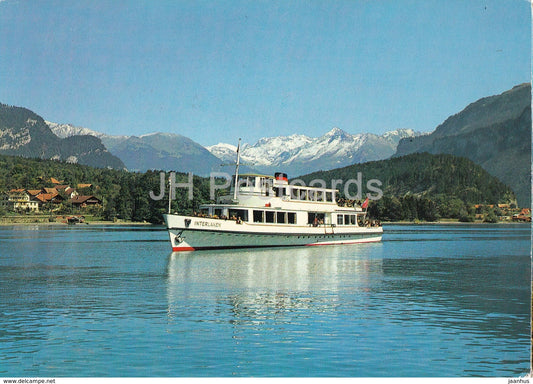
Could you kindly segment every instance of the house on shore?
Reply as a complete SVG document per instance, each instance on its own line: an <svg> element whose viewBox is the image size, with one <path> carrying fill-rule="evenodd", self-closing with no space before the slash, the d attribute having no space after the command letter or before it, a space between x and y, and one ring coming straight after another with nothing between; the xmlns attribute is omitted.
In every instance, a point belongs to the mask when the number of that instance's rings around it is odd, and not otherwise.
<svg viewBox="0 0 533 384"><path fill-rule="evenodd" d="M523 208L519 213L512 216L512 221L521 222L531 222L531 209L529 208Z"/></svg>
<svg viewBox="0 0 533 384"><path fill-rule="evenodd" d="M16 211L21 210L34 212L39 210L39 203L33 199L32 195L25 189L13 189L3 194L0 200L0 206L5 209L11 211Z"/></svg>
<svg viewBox="0 0 533 384"><path fill-rule="evenodd" d="M73 188L68 185L56 185L55 188L57 191L70 199L71 199L75 196L78 195L78 192Z"/></svg>
<svg viewBox="0 0 533 384"><path fill-rule="evenodd" d="M102 200L92 195L85 196L81 195L76 195L78 196L74 196L71 200L72 205L75 207L81 208L85 208L90 206L97 207L101 207L102 205Z"/></svg>
<svg viewBox="0 0 533 384"><path fill-rule="evenodd" d="M8 211L15 211L38 212L42 210L55 210L57 206L61 203L69 201L74 206L83 208L89 206L102 206L102 201L93 195L85 196L80 196L76 190L68 185L58 185L54 187L44 187L40 189L13 189L8 192L0 194L0 207Z"/></svg>
<svg viewBox="0 0 533 384"><path fill-rule="evenodd" d="M41 193L36 196L35 195L35 199L39 204L39 208L42 210L45 205L48 204L59 204L63 202L64 200L62 196L56 193L57 194L49 193Z"/></svg>

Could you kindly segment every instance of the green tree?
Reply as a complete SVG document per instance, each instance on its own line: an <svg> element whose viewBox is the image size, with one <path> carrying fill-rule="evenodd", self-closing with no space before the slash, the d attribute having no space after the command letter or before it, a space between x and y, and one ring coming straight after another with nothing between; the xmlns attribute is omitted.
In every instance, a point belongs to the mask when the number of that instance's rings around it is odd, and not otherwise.
<svg viewBox="0 0 533 384"><path fill-rule="evenodd" d="M490 223L496 223L498 222L498 218L495 213L494 209L489 208L488 210L487 208L485 215L484 213L484 217L483 222Z"/></svg>
<svg viewBox="0 0 533 384"><path fill-rule="evenodd" d="M463 208L460 212L458 218L460 222L473 222L475 221L475 217L474 214L469 213L467 209Z"/></svg>

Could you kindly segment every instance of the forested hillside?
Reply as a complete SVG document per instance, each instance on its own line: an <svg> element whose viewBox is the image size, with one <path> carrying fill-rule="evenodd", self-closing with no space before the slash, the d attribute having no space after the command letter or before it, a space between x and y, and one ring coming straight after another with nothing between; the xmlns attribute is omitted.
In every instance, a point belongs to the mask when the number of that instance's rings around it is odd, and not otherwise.
<svg viewBox="0 0 533 384"><path fill-rule="evenodd" d="M383 198L370 204L369 211L375 218L394 220L411 220L418 219L431 221L441 218L454 218L468 220L473 216L473 204L493 204L514 202L515 197L510 188L491 175L481 167L468 159L449 155L433 155L426 153L416 153L410 155L384 160L354 165L329 171L317 172L300 177L308 184L315 179L325 180L329 187L332 180L344 180L338 187L341 193L347 180L356 180L359 171L362 175L362 199L367 193L376 194L366 188L367 182L372 179L378 180L383 184L379 187L383 192ZM352 196L357 194L357 186L354 182L348 191Z"/></svg>
<svg viewBox="0 0 533 384"><path fill-rule="evenodd" d="M370 179L380 180L384 198L370 202L369 211L372 216L384 220L435 220L439 218L455 218L467 221L473 220L473 204L512 203L515 198L513 192L506 186L470 160L449 155L431 155L424 152L396 158L354 165L325 172L318 172L301 177L307 184L314 179L323 179L329 188L331 181L357 179L357 173L361 173L363 199L367 192L376 194L365 187ZM120 219L161 223L163 214L168 210L168 194L161 200L150 199L150 191L159 196L160 188L160 171L140 173L98 168L50 160L30 159L12 156L0 155L0 193L15 188L35 189L54 186L48 181L53 178L67 185L93 184L92 193L103 201L103 208L99 214L106 220ZM209 201L210 187L208 178L194 177L193 200L188 200L186 187L177 189L177 199L173 203L173 212L190 213L200 205ZM186 182L188 177L184 174L177 174L177 182ZM347 191L353 195L357 194L355 182ZM62 209L67 213L71 207L64 203ZM343 193L343 183L336 187Z"/></svg>
<svg viewBox="0 0 533 384"><path fill-rule="evenodd" d="M50 160L31 159L12 156L0 155L0 193L15 188L35 189L54 186L48 181L52 178L59 180L64 184L75 187L79 184L93 184L93 194L103 200L103 209L100 213L105 220L119 219L157 223L162 223L162 214L168 210L168 193L165 194L165 198L157 201L150 198L149 194L152 190L155 195L159 195L160 187L160 173L156 171L149 171L145 173L136 173L119 170L96 168L82 165ZM177 198L173 203L173 210L188 212L209 199L209 179L194 177L194 198L191 202L187 198L187 188L177 188ZM187 182L187 176L183 174L176 174L176 182ZM64 212L69 212L69 206L63 206Z"/></svg>

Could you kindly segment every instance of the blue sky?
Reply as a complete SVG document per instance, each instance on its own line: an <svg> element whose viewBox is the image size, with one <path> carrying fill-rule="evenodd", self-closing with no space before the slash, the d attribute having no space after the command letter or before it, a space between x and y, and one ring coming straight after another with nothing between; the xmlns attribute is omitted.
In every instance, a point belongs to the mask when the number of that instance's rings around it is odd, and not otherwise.
<svg viewBox="0 0 533 384"><path fill-rule="evenodd" d="M431 131L448 117L479 98L500 93L531 79L531 4L524 0L385 0L247 1L75 0L2 0L0 4L0 102L29 108L47 120L77 125L112 134L143 134L157 131L180 133L206 146L220 142L236 143L238 136L251 143L264 136L289 135L295 133L318 137L335 126L351 133L367 132L380 133L399 128Z"/></svg>

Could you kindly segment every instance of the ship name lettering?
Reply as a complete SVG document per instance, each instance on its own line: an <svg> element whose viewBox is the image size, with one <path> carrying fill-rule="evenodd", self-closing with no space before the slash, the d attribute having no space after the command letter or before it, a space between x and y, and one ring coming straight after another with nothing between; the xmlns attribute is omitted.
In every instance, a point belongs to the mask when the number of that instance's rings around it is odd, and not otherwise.
<svg viewBox="0 0 533 384"><path fill-rule="evenodd" d="M204 221L195 221L194 224L195 226L208 227L221 227L221 225L220 223Z"/></svg>

